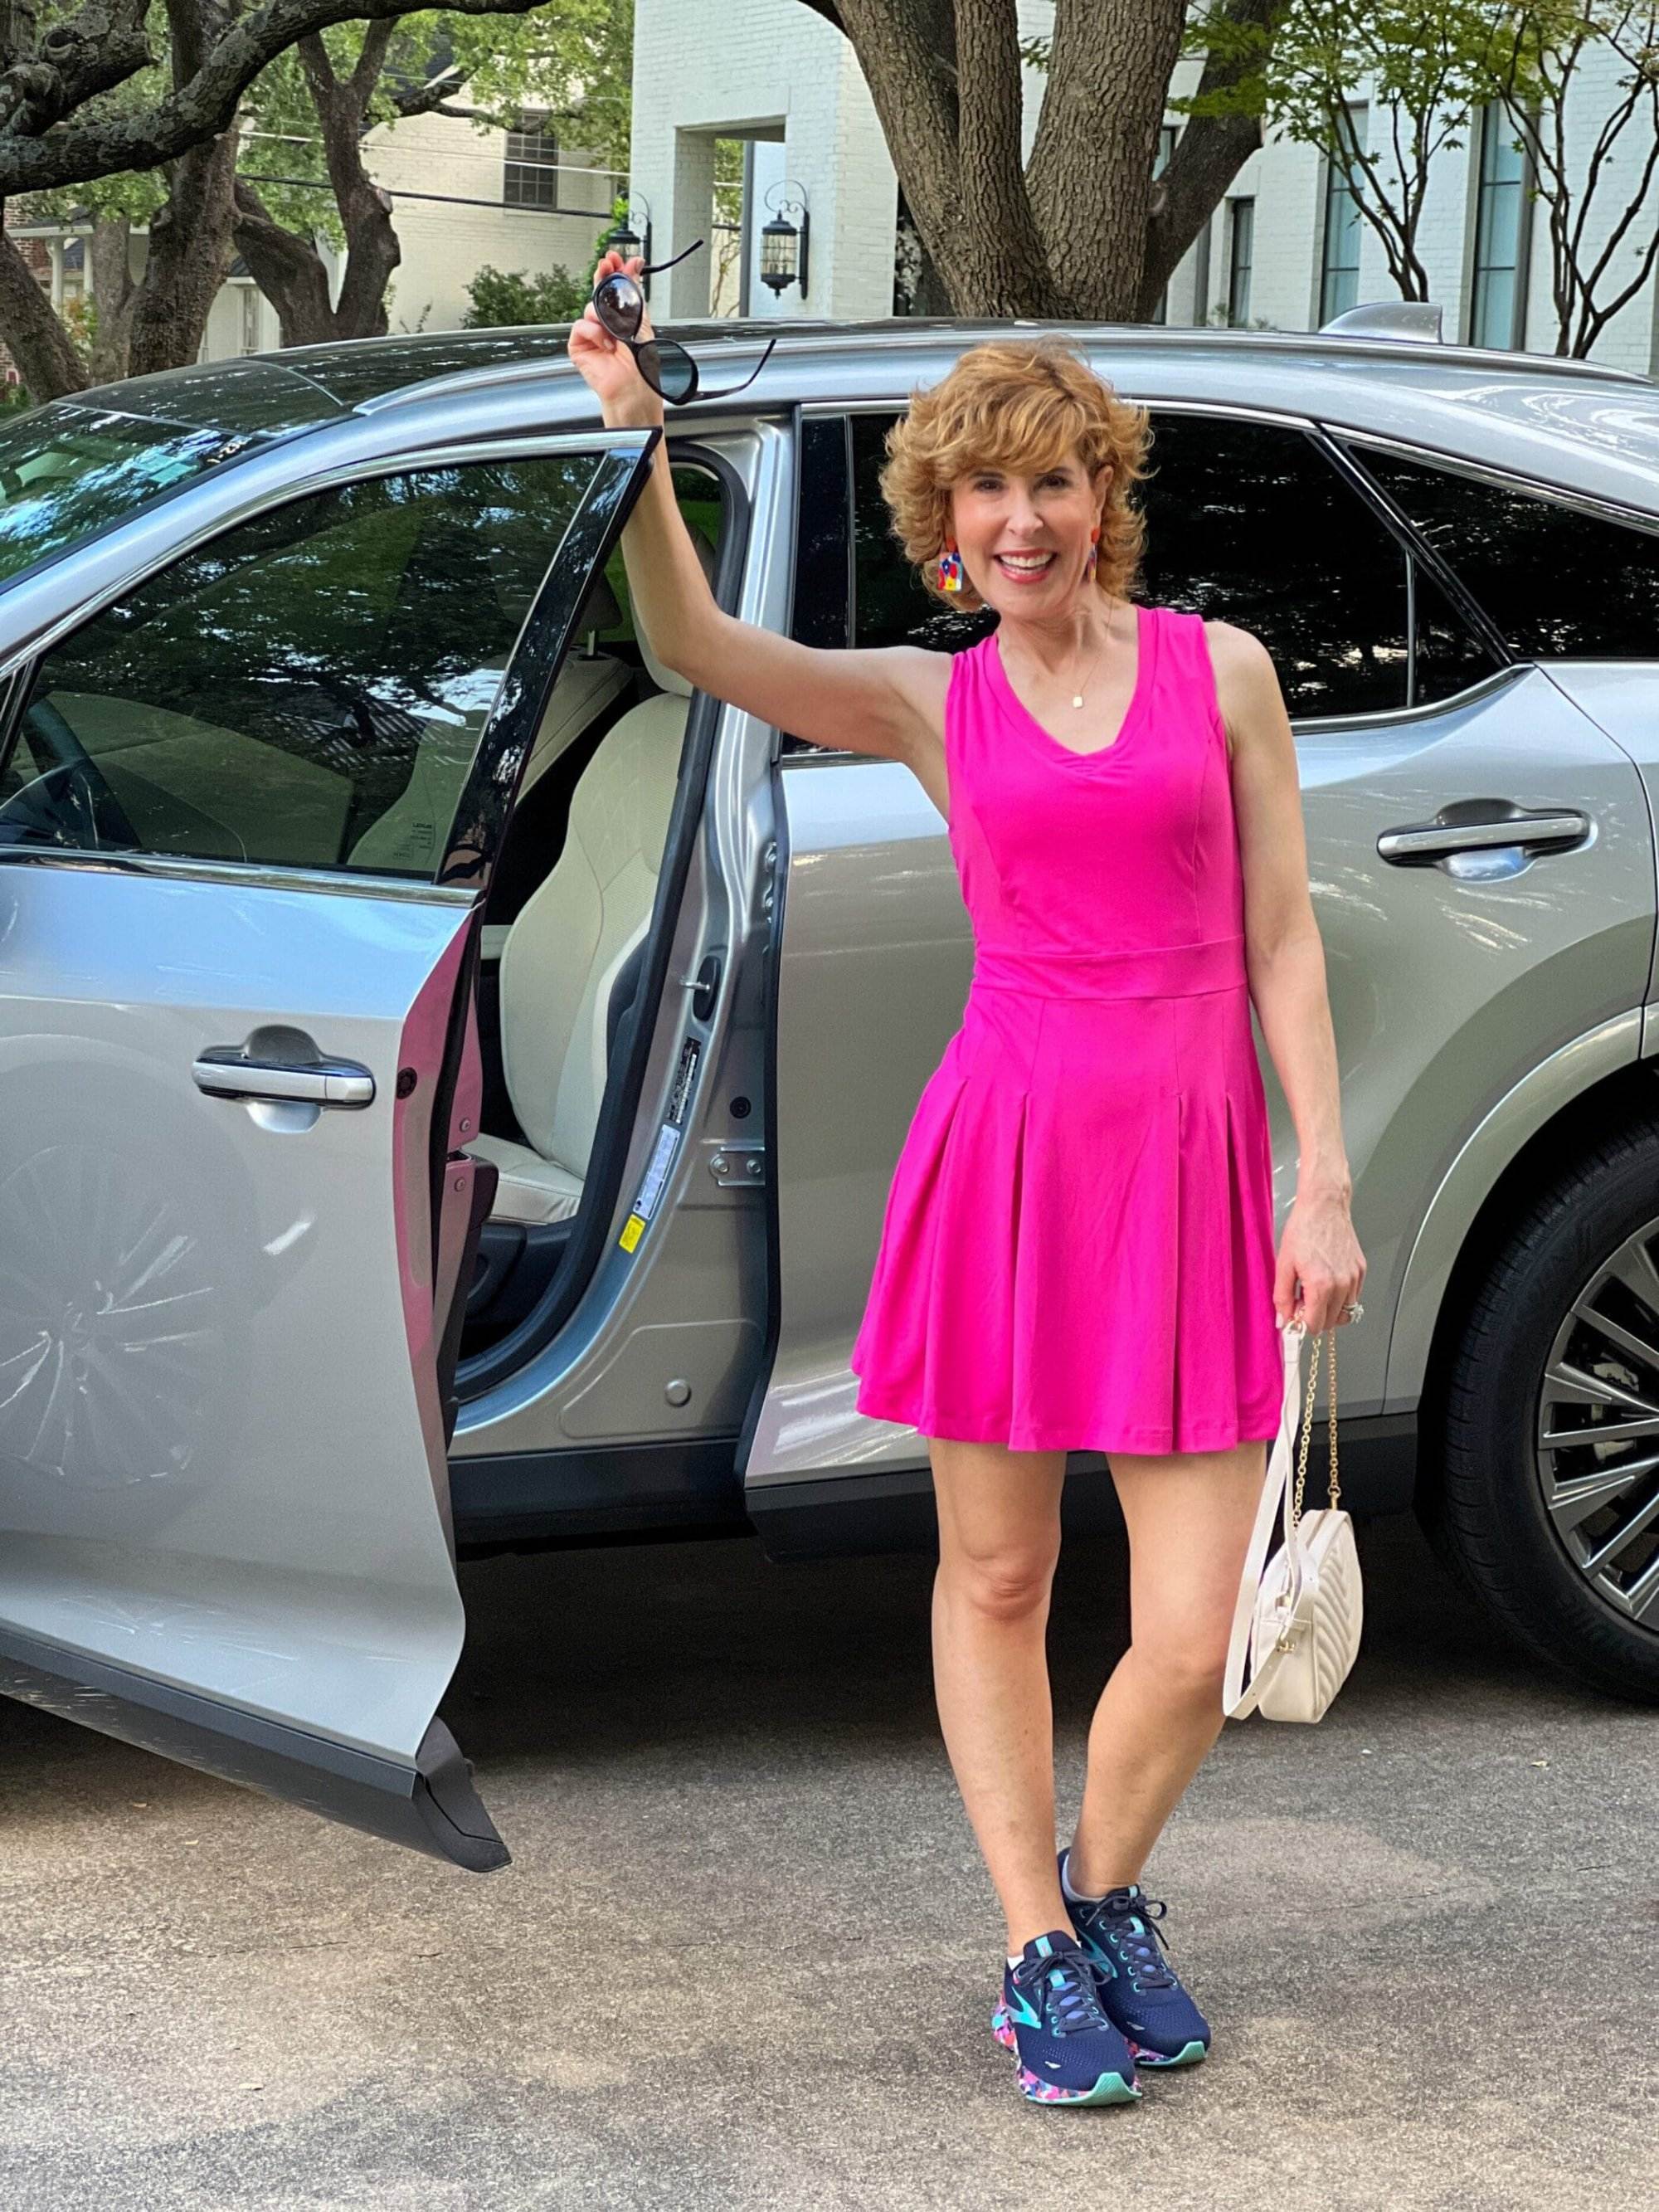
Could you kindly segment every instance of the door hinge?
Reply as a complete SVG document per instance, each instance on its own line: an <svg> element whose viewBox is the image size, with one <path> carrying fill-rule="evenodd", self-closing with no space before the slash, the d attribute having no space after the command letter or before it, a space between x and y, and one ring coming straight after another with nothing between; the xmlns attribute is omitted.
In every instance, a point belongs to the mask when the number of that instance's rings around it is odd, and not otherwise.
<svg viewBox="0 0 1659 2212"><path fill-rule="evenodd" d="M750 1142L724 1142L709 1156L709 1170L717 1182L724 1186L765 1187L765 1141L757 1139Z"/></svg>

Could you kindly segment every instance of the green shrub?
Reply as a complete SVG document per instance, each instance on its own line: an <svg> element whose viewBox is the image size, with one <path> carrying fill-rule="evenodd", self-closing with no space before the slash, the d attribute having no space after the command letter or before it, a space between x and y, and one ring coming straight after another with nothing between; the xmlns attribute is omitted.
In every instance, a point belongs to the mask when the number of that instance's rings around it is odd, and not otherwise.
<svg viewBox="0 0 1659 2212"><path fill-rule="evenodd" d="M463 328L488 328L571 322L580 318L591 295L592 287L559 264L533 276L525 272L504 272L485 264L466 288L473 305L460 319Z"/></svg>

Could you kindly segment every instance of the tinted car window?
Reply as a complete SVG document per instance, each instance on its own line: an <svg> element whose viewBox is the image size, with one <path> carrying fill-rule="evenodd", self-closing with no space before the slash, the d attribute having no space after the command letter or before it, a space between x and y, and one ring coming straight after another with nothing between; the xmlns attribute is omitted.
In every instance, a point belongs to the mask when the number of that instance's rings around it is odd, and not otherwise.
<svg viewBox="0 0 1659 2212"><path fill-rule="evenodd" d="M1350 714L1400 708L1407 704L1408 620L1406 552L1373 510L1300 430L1232 419L1155 412L1148 471L1138 490L1148 522L1141 598L1232 623L1258 635L1273 656L1290 713L1304 717Z"/></svg>
<svg viewBox="0 0 1659 2212"><path fill-rule="evenodd" d="M801 425L799 451L799 481L791 630L795 641L814 647L845 647L848 641L851 599L849 423L845 416L805 417Z"/></svg>
<svg viewBox="0 0 1659 2212"><path fill-rule="evenodd" d="M1492 674L1500 663L1423 563L1414 560L1414 638L1410 704L1423 706L1451 697Z"/></svg>
<svg viewBox="0 0 1659 2212"><path fill-rule="evenodd" d="M995 626L996 616L989 610L957 611L930 597L905 559L879 489L879 472L886 459L884 437L895 417L889 414L866 414L852 416L855 630L855 643L863 646L908 643L951 652L971 644Z"/></svg>
<svg viewBox="0 0 1659 2212"><path fill-rule="evenodd" d="M1564 502L1478 480L1459 472L1362 447L1354 456L1458 574L1516 653L1524 657L1659 658L1659 533L1583 512Z"/></svg>
<svg viewBox="0 0 1659 2212"><path fill-rule="evenodd" d="M442 861L456 805L525 616L597 465L597 455L580 454L428 470L363 480L281 506L196 550L94 618L45 657L0 784L0 842L110 847L210 860L356 870L431 879Z"/></svg>
<svg viewBox="0 0 1659 2212"><path fill-rule="evenodd" d="M71 400L29 410L0 426L0 584L131 517L154 501L263 441L256 432L166 421Z"/></svg>
<svg viewBox="0 0 1659 2212"><path fill-rule="evenodd" d="M1156 411L1149 470L1138 495L1147 516L1146 554L1133 597L1232 622L1260 636L1273 655L1291 714L1307 718L1389 710L1448 696L1491 672L1492 659L1419 563L1416 596L1417 654L1413 683L1407 552L1382 519L1304 432L1243 421ZM911 641L951 650L971 642L995 623L990 611L958 614L932 601L902 556L878 489L889 415L853 418L856 641L860 646Z"/></svg>

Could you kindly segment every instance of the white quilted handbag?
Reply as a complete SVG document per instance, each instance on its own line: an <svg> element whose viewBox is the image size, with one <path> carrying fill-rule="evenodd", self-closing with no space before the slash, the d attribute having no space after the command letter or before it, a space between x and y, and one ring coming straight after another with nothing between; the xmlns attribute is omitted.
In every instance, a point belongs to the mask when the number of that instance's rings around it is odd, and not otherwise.
<svg viewBox="0 0 1659 2212"><path fill-rule="evenodd" d="M1310 1365L1293 1492L1290 1478L1304 1322L1279 1325L1285 1364L1281 1426L1269 1454L1266 1480L1241 1578L1223 1687L1223 1709L1229 1718L1242 1719L1258 1711L1267 1719L1312 1723L1321 1719L1353 1665L1360 1641L1363 1620L1362 1582L1351 1516L1339 1504L1334 1328L1325 1332L1329 1351L1329 1507L1302 1511L1309 1439L1318 1366L1317 1350ZM1282 1529L1282 1543L1270 1552L1277 1522Z"/></svg>

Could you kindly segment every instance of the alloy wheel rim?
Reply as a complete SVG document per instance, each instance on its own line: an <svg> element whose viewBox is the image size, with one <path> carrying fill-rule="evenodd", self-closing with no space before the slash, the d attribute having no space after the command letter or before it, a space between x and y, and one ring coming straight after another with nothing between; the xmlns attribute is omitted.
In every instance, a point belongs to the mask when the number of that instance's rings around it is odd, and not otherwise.
<svg viewBox="0 0 1659 2212"><path fill-rule="evenodd" d="M1534 1462L1546 1517L1558 1542L1595 1595L1628 1620L1659 1632L1659 1249L1658 1215L1629 1235L1574 1297L1551 1343L1538 1395L1534 1431Z"/></svg>

